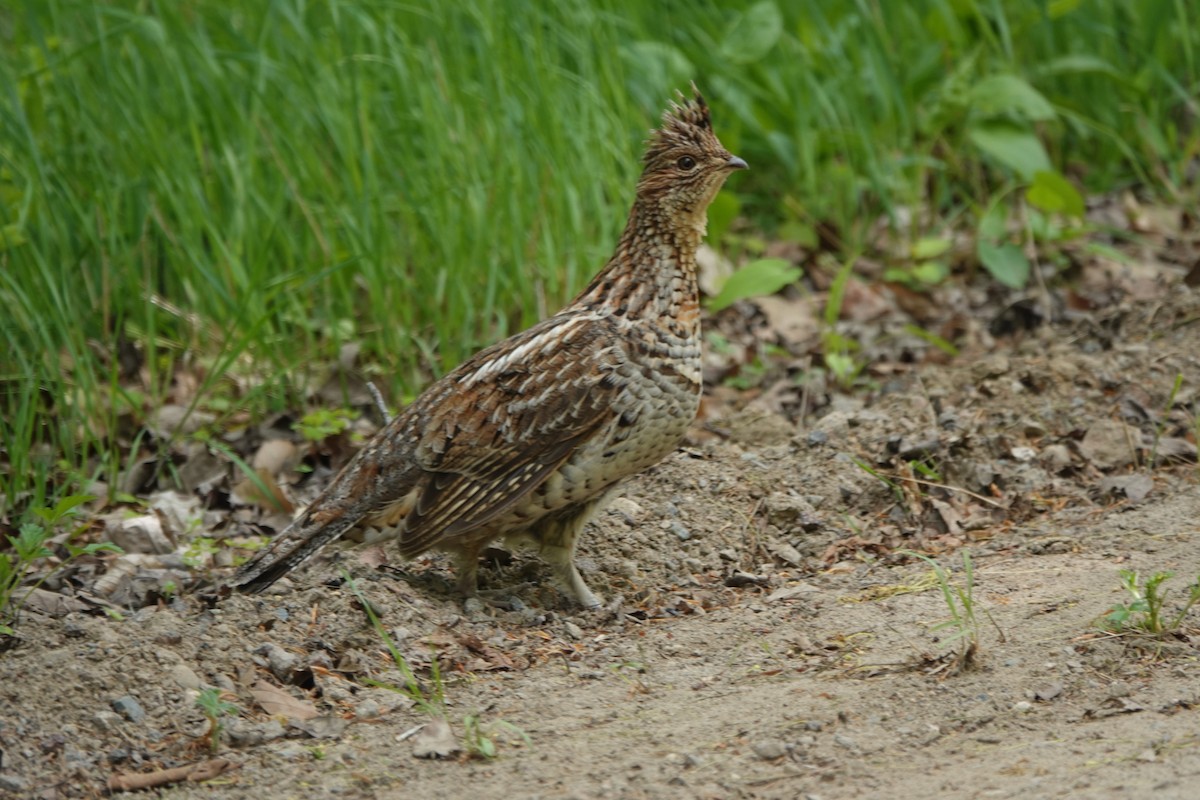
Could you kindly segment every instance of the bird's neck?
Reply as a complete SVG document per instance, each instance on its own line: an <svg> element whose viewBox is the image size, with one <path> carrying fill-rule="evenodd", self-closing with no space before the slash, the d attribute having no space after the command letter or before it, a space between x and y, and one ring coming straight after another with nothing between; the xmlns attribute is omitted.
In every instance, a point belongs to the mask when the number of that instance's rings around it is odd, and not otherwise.
<svg viewBox="0 0 1200 800"><path fill-rule="evenodd" d="M605 309L615 316L631 320L674 320L690 329L699 323L699 294L696 273L696 252L704 233L706 215L702 210L696 219L680 219L678 214L669 216L661 208L640 203L635 203L613 255L604 268L575 300L573 306Z"/></svg>

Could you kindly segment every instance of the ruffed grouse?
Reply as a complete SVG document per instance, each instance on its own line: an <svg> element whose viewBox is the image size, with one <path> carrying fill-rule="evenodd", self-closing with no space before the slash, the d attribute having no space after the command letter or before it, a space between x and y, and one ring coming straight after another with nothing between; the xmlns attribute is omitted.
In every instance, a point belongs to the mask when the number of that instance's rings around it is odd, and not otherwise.
<svg viewBox="0 0 1200 800"><path fill-rule="evenodd" d="M475 593L480 552L494 539L531 542L585 608L601 604L573 563L577 539L591 513L618 482L660 461L677 447L697 411L701 393L701 346L695 254L706 229L708 207L729 174L748 165L723 147L712 130L709 109L694 85L695 99L673 103L648 141L632 211L612 258L581 294L562 311L525 331L485 349L433 384L357 453L322 494L265 549L240 569L230 583L243 592L260 592L329 543L352 531L369 541L398 538L400 553L408 559L435 548L455 555L459 590L468 595Z"/></svg>

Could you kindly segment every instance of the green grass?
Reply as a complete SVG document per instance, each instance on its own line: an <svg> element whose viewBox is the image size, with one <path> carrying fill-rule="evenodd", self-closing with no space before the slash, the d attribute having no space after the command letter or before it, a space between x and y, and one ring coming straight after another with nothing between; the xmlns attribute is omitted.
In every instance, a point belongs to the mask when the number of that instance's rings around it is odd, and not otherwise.
<svg viewBox="0 0 1200 800"><path fill-rule="evenodd" d="M722 139L753 167L712 210L714 233L740 212L772 236L803 237L820 221L856 254L873 218L906 207L932 210L931 225L982 210L993 197L1031 182L1020 158L1041 159L1088 192L1137 185L1170 200L1191 191L1183 176L1197 152L1200 14L1185 0L955 0L759 3L649 3L573 0L548 5L472 0L457 3L273 0L256 2L23 0L0 12L0 524L100 478L115 492L147 416L166 400L218 413L218 430L244 411L296 410L343 343L360 343L367 370L395 404L484 343L528 325L570 297L606 258L630 199L640 142L672 90L694 78L710 98Z"/></svg>

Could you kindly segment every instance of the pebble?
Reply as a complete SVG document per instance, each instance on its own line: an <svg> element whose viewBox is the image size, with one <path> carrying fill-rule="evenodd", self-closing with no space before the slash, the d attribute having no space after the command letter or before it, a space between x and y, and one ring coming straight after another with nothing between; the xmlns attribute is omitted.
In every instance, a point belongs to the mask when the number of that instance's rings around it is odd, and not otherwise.
<svg viewBox="0 0 1200 800"><path fill-rule="evenodd" d="M16 793L25 791L28 785L26 781L18 776L14 775L0 775L0 790Z"/></svg>
<svg viewBox="0 0 1200 800"><path fill-rule="evenodd" d="M1079 444L1079 451L1098 468L1107 470L1120 468L1133 463L1141 443L1141 433L1139 429L1116 420L1102 418L1097 420L1092 424Z"/></svg>
<svg viewBox="0 0 1200 800"><path fill-rule="evenodd" d="M296 656L273 643L267 643L257 648L254 652L259 655L265 655L267 660L267 666L276 678L285 683L290 682L296 667L298 660Z"/></svg>
<svg viewBox="0 0 1200 800"><path fill-rule="evenodd" d="M683 525L677 521L672 521L670 524L670 530L678 537L680 541L689 541L692 537L692 533Z"/></svg>
<svg viewBox="0 0 1200 800"><path fill-rule="evenodd" d="M170 671L172 679L182 688L192 690L199 690L202 686L202 682L197 674L190 668L184 664L180 663L173 666Z"/></svg>
<svg viewBox="0 0 1200 800"><path fill-rule="evenodd" d="M1033 704L1028 701L1019 701L1013 705L1013 710L1020 713L1027 713L1033 709Z"/></svg>
<svg viewBox="0 0 1200 800"><path fill-rule="evenodd" d="M763 760L774 760L787 755L788 751L787 745L783 742L779 740L770 739L753 743L751 748L757 757Z"/></svg>
<svg viewBox="0 0 1200 800"><path fill-rule="evenodd" d="M1116 680L1111 683L1108 688L1108 696L1114 698L1119 698L1128 697L1132 692L1132 688L1128 681L1121 680Z"/></svg>
<svg viewBox="0 0 1200 800"><path fill-rule="evenodd" d="M1071 453L1067 446L1060 444L1053 444L1048 446L1042 451L1041 458L1043 463L1048 470L1057 473L1071 466Z"/></svg>
<svg viewBox="0 0 1200 800"><path fill-rule="evenodd" d="M139 723L145 719L145 712L136 699L129 695L125 695L115 700L111 703L113 709L125 717L132 722Z"/></svg>
<svg viewBox="0 0 1200 800"><path fill-rule="evenodd" d="M860 750L859 746L853 738L840 734L835 734L834 741L837 745L850 750Z"/></svg>
<svg viewBox="0 0 1200 800"><path fill-rule="evenodd" d="M285 734L285 729L279 721L273 719L261 724L247 722L240 719L234 719L227 724L226 728L231 746L241 748L255 746L282 738Z"/></svg>
<svg viewBox="0 0 1200 800"><path fill-rule="evenodd" d="M93 726L100 732L107 732L112 730L120 724L121 718L115 712L105 709L96 712L92 717Z"/></svg>
<svg viewBox="0 0 1200 800"><path fill-rule="evenodd" d="M1061 682L1054 682L1041 686L1034 690L1034 696L1036 699L1044 702L1052 700L1060 695L1063 691L1064 687Z"/></svg>
<svg viewBox="0 0 1200 800"><path fill-rule="evenodd" d="M567 633L572 639L581 640L584 636L584 632L579 626L572 622L568 621L564 621L564 627Z"/></svg>
<svg viewBox="0 0 1200 800"><path fill-rule="evenodd" d="M642 506L627 497L618 497L611 501L607 506L607 510L626 517L631 523L636 524L640 521L644 514L644 510Z"/></svg>

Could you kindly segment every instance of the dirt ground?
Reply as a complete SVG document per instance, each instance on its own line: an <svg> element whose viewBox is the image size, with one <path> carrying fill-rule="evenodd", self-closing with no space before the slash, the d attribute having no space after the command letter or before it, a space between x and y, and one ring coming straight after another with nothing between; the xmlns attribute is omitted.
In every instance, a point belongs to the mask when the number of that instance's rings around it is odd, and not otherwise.
<svg viewBox="0 0 1200 800"><path fill-rule="evenodd" d="M350 550L314 562L261 597L217 597L200 586L169 592L152 568L142 575L159 589L109 616L84 605L26 613L0 661L0 795L46 798L100 796L113 774L148 773L217 757L229 763L214 779L159 788L162 797L871 798L1191 798L1200 775L1200 611L1192 610L1176 634L1161 637L1106 631L1098 622L1125 596L1119 572L1171 571L1167 607L1177 609L1200 572L1200 486L1194 452L1200 381L1200 295L1177 278L1153 293L1115 292L1111 304L1029 325L979 334L954 358L924 348L870 372L871 389L850 392L793 380L787 363L755 392L714 393L684 448L630 483L587 530L580 566L608 607L583 613L552 585L535 555L497 553L480 572L488 602L462 601L448 590L451 570L439 556L381 566L379 553ZM965 592L962 552L973 557L976 650L965 664L945 600L928 564L900 552L909 548L933 555ZM404 685L386 645L338 573L346 565L429 695L440 685L446 700L432 712L381 684ZM213 755L196 697L205 687L219 688L230 709ZM162 574L195 574L214 584L226 573L219 554L191 573L164 554ZM413 731L441 714L452 728L449 739ZM319 471L293 489L301 501L328 475ZM158 512L180 550L198 530L171 532L170 513ZM114 572L110 557L93 565L97 577Z"/></svg>

